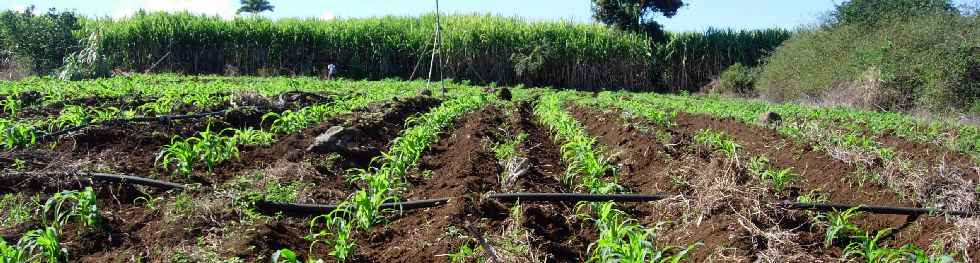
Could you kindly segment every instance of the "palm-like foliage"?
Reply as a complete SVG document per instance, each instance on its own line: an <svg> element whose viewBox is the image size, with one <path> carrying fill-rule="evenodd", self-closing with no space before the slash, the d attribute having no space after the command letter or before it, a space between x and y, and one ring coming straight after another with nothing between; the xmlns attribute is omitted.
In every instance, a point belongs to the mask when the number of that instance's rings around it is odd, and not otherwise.
<svg viewBox="0 0 980 263"><path fill-rule="evenodd" d="M241 6L237 12L238 13L246 13L257 14L266 11L274 11L275 6L272 6L268 0L241 0Z"/></svg>

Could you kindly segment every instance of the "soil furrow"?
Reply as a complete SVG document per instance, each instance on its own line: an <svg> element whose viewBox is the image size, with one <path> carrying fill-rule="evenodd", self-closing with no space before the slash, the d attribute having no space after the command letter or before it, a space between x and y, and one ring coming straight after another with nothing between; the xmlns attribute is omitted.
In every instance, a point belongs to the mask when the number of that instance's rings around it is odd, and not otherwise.
<svg viewBox="0 0 980 263"><path fill-rule="evenodd" d="M541 250L548 253L546 262L583 262L588 258L587 251L588 247L597 237L590 227L575 219L574 204L554 203L556 204L523 204L524 221L523 226L531 231L540 245ZM533 114L533 105L527 102L518 104L516 115L511 121L517 133L524 133L529 136L519 145L520 151L527 154L529 168L527 173L517 178L516 186L520 191L531 192L573 192L569 187L562 184L559 180L565 173L564 165L561 161L560 147L554 140L550 131L544 126L537 122Z"/></svg>
<svg viewBox="0 0 980 263"><path fill-rule="evenodd" d="M358 242L359 259L368 262L449 262L445 254L453 253L464 241L459 235L467 235L464 229L471 224L480 229L495 229L507 216L507 209L499 205L481 200L480 194L499 189L498 177L502 171L489 147L490 143L497 141L501 138L496 129L502 122L500 110L494 107L488 107L481 110L467 114L458 121L455 130L424 153L418 171L414 171L409 181L411 185L403 197L410 200L437 197L465 196L452 200L448 205L423 210L409 211L392 218L390 222L376 227L367 233L361 233Z"/></svg>
<svg viewBox="0 0 980 263"><path fill-rule="evenodd" d="M742 147L740 153L753 155L767 155L779 168L793 168L795 173L805 175L807 181L794 183L789 198L811 189L821 189L830 193L833 201L843 202L906 205L885 189L866 186L863 190L841 181L853 168L804 146L783 139L773 131L746 125L730 120L720 120L705 116L680 113L676 120L678 126L666 130L646 121L633 119L625 122L617 110L602 111L571 105L571 112L600 143L609 147L608 151L619 165L622 184L633 191L643 193L666 192L696 196L692 199L683 198L634 207L646 216L643 221L649 224L672 218L686 218L691 215L674 215L665 211L680 207L697 207L703 203L729 203L725 205L706 206L701 217L697 217L694 227L672 224L666 225L661 238L670 244L684 246L698 242L702 243L692 255L695 260L719 259L719 255L726 254L727 258L757 259L757 254L764 252L765 247L758 244L759 235L744 227L745 222L751 221L761 227L774 227L786 229L797 229L797 241L804 244L819 242L819 234L806 232L807 221L791 214L784 217L759 219L743 215L745 211L768 211L772 209L764 203L778 200L775 195L765 194L764 188L757 179L748 178L744 168L735 167L725 161L725 156L716 157L697 150L690 139L699 129L710 129L730 134ZM858 218L859 225L872 229L889 227L903 228L916 219L904 216L868 215ZM938 231L918 232L906 234L900 242L914 242ZM816 248L810 248L812 255L836 256ZM929 219L928 228L946 226ZM745 197L759 199L743 203ZM732 180L722 180L718 177L736 177Z"/></svg>

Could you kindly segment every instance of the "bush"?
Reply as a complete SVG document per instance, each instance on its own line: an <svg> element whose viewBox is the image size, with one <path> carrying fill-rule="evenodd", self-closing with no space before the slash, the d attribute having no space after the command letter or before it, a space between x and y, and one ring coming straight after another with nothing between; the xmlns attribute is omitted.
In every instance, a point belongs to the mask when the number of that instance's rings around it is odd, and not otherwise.
<svg viewBox="0 0 980 263"><path fill-rule="evenodd" d="M33 73L41 75L46 75L62 65L65 57L74 50L78 42L77 38L73 35L73 31L81 28L75 13L66 11L58 12L52 8L46 14L36 15L33 6L23 12L9 11L0 12L0 46L7 51L5 56L14 60L19 64L28 65Z"/></svg>
<svg viewBox="0 0 980 263"><path fill-rule="evenodd" d="M980 96L980 21L976 15L964 15L943 11L937 11L929 15L902 18L902 23L879 23L873 27L863 23L830 25L801 31L780 47L767 60L760 74L756 88L763 97L779 101L792 100L810 100L887 110L908 110L920 108L936 111L967 110Z"/></svg>
<svg viewBox="0 0 980 263"><path fill-rule="evenodd" d="M938 12L950 12L954 10L949 0L850 0L837 6L832 15L832 19L831 23L838 24L856 24L870 26L874 26L882 22L889 22L900 19L932 15Z"/></svg>
<svg viewBox="0 0 980 263"><path fill-rule="evenodd" d="M723 93L731 93L748 95L753 93L757 74L754 69L745 66L740 63L736 63L725 70L720 76L718 85L716 89L712 90L712 92Z"/></svg>

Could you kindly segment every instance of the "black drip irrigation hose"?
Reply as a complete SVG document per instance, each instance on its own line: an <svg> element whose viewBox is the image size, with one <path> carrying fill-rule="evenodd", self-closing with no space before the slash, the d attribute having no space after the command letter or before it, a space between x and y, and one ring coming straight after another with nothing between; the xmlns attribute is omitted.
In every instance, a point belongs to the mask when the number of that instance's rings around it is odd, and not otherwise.
<svg viewBox="0 0 980 263"><path fill-rule="evenodd" d="M875 214L909 215L914 216L926 214L947 215L970 217L978 215L974 212L947 210L943 210L931 208L893 207L891 206L863 205L832 203L811 203L789 202L777 203L778 207L794 210L802 210L828 212L829 211L843 211L854 208L858 211Z"/></svg>
<svg viewBox="0 0 980 263"><path fill-rule="evenodd" d="M633 194L614 194L606 195L571 193L501 193L499 194L490 194L487 198L496 200L500 202L578 202L583 201L598 202L605 201L628 202L647 202L660 200L666 198L666 194L647 195ZM279 212L290 214L302 215L325 214L332 212L341 207L340 205L307 204L295 203L288 203L268 201L258 201L255 206L262 211L274 213ZM392 209L409 210L436 207L449 203L450 198L438 198L403 202L385 203L380 206L381 209Z"/></svg>
<svg viewBox="0 0 980 263"><path fill-rule="evenodd" d="M583 201L596 202L610 201L619 202L646 202L657 201L669 197L665 194L644 195L642 194L608 194L604 195L576 193L500 193L498 194L491 194L487 197L502 202L579 202Z"/></svg>
<svg viewBox="0 0 980 263"><path fill-rule="evenodd" d="M314 214L328 214L343 206L339 205L307 204L295 203L288 203L262 200L256 202L256 206L260 211L275 212L283 212L289 214L301 214L305 215ZM380 206L381 209L392 209L409 210L434 207L449 203L450 198L437 198L433 199L420 200L401 202L385 203Z"/></svg>
<svg viewBox="0 0 980 263"><path fill-rule="evenodd" d="M29 172L24 173L8 173L7 176L32 176L36 175L55 176L63 175L68 176L75 176L91 178L93 180L119 183L124 184L140 185L164 189L181 191L189 188L185 185L153 179L129 175L99 173L87 172L47 172L45 173Z"/></svg>
<svg viewBox="0 0 980 263"><path fill-rule="evenodd" d="M226 113L230 110L222 110L220 111L203 113L180 115L167 115L151 117L137 117L122 119L118 119L95 122L87 123L71 127L55 132L42 134L40 138L42 140L47 140L59 136L83 129L90 126L103 125L120 125L137 122L168 122L178 120L196 119L227 114Z"/></svg>
<svg viewBox="0 0 980 263"><path fill-rule="evenodd" d="M668 198L671 195L663 194L644 195L640 194L612 194L608 195L573 193L501 193L488 195L487 198L503 202L601 202L605 201L624 202L647 202L656 201ZM858 211L875 214L916 215L931 214L970 217L977 216L976 212L955 211L926 208L896 207L859 204L843 204L831 203L823 204L792 202L785 201L774 204L778 207L791 210L826 211L842 211L853 208ZM340 205L305 204L259 201L256 205L260 210L273 213L278 212L300 215L325 214L335 211ZM450 198L431 199L381 204L381 209L395 209L408 210L435 207L447 204Z"/></svg>

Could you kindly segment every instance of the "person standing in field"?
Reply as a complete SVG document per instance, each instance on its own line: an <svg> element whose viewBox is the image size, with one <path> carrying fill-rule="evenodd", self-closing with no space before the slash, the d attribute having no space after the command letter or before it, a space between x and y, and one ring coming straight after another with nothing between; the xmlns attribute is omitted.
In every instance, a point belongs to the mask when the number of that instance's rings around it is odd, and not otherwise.
<svg viewBox="0 0 980 263"><path fill-rule="evenodd" d="M332 63L327 66L326 74L327 72L326 78L327 80L331 80L333 75L336 74L336 66Z"/></svg>

